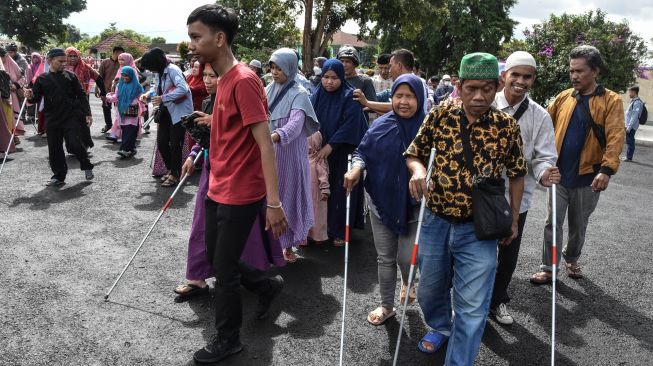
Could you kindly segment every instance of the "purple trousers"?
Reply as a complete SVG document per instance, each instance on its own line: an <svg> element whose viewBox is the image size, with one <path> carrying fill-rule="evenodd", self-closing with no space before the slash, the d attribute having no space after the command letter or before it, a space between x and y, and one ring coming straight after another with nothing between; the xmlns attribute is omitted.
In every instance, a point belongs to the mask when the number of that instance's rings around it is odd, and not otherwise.
<svg viewBox="0 0 653 366"><path fill-rule="evenodd" d="M186 275L186 280L204 280L214 276L211 264L206 255L205 236L205 206L204 202L208 191L209 179L208 163L206 158L201 173L196 198L196 202L188 246L187 268ZM273 238L271 230L265 232L265 205L263 205L261 211L252 226L249 237L242 254L241 259L251 266L261 270L268 270L272 264L279 267L285 265L282 249L280 242Z"/></svg>

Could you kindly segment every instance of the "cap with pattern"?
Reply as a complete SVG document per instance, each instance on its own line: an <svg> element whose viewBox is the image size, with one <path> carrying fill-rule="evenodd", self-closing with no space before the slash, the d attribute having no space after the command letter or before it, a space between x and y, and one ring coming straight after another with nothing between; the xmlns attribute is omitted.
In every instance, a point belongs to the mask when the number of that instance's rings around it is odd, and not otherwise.
<svg viewBox="0 0 653 366"><path fill-rule="evenodd" d="M472 80L497 79L499 74L498 62L495 56L488 53L476 52L478 53L467 54L462 58L459 71L459 75L461 79Z"/></svg>

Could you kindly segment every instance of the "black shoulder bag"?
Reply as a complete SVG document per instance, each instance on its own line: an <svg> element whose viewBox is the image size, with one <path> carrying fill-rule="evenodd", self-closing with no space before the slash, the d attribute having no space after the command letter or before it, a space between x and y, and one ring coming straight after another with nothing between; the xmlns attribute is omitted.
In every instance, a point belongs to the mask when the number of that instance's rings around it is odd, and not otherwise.
<svg viewBox="0 0 653 366"><path fill-rule="evenodd" d="M162 100L158 107L154 113L154 123L172 123L172 118L167 107L164 104ZM159 82L157 88L157 96L163 96L162 84L163 80L163 74L159 74Z"/></svg>
<svg viewBox="0 0 653 366"><path fill-rule="evenodd" d="M503 178L478 177L475 169L473 165L473 156L470 141L470 137L471 131L468 131L468 124L467 119L463 116L461 123L461 137L463 141L463 149L465 157L465 164L468 170L473 174L472 197L472 204L473 218L475 229L475 233L478 240L496 240L506 238L512 234L512 211L510 206L505 197L505 183Z"/></svg>
<svg viewBox="0 0 653 366"><path fill-rule="evenodd" d="M576 90L571 94L576 98L577 104L581 104L581 108L589 121L589 125L594 134L597 139L602 150L605 150L606 146L605 128L595 122L587 106L583 103L583 99L581 94ZM599 96L605 93L605 89L599 85L595 90L591 96Z"/></svg>

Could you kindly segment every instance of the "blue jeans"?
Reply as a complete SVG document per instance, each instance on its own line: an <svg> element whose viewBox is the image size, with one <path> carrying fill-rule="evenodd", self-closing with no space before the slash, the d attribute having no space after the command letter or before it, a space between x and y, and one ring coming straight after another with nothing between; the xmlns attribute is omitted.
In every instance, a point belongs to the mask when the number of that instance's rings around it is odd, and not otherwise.
<svg viewBox="0 0 653 366"><path fill-rule="evenodd" d="M630 160L632 160L634 154L635 148L635 136L636 130L631 128L630 132L626 132L626 139L627 149L626 158Z"/></svg>
<svg viewBox="0 0 653 366"><path fill-rule="evenodd" d="M476 238L473 223L453 224L437 216L427 209L422 223L418 255L420 275L418 290L418 300L428 326L439 333L449 337L445 365L473 365L479 349L489 308L495 277L497 258L497 240L480 241ZM455 314L452 320L452 304Z"/></svg>

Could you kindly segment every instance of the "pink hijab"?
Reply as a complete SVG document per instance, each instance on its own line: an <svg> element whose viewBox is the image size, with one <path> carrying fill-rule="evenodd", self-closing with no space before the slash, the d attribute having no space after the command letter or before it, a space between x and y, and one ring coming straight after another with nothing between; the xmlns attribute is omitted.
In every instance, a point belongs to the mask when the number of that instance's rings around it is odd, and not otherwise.
<svg viewBox="0 0 653 366"><path fill-rule="evenodd" d="M134 59L132 55L128 53L121 53L118 57L118 61L122 58L124 62L124 66L128 66L132 67L136 72L138 69L135 64ZM121 77L121 73L122 65L118 70L116 75L115 78L119 78Z"/></svg>
<svg viewBox="0 0 653 366"><path fill-rule="evenodd" d="M9 75L12 81L15 82L19 82L22 77L22 74L20 68L16 62L8 55L8 54L1 58L4 64L5 70Z"/></svg>

